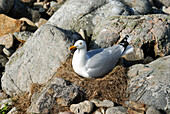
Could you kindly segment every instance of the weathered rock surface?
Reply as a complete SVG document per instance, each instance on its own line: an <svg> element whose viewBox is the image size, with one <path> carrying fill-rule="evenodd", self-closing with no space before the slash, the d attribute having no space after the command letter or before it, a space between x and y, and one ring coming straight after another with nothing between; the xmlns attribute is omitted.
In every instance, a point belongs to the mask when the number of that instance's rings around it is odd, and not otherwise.
<svg viewBox="0 0 170 114"><path fill-rule="evenodd" d="M155 107L152 106L148 108L146 112L146 114L161 114L160 111L155 108Z"/></svg>
<svg viewBox="0 0 170 114"><path fill-rule="evenodd" d="M161 109L166 110L170 108L170 100L169 102L170 96L170 74L169 76L170 72L170 56L166 56L162 58L160 58L150 63L145 65L139 64L132 66L128 72L128 76L131 77L133 77L129 83L128 92L130 92L129 102L130 101L138 101L142 103L144 103L148 105L154 106L158 109Z"/></svg>
<svg viewBox="0 0 170 114"><path fill-rule="evenodd" d="M57 69L60 65L62 61L63 63L68 57L70 53L69 49L68 49L73 42L74 44L74 40L80 38L80 36L78 36L69 31L66 31L56 27L49 25L43 25L34 33L33 37L29 38L26 43L15 52L10 58L5 68L5 72L1 80L2 84L2 87L5 92L10 95L13 95L20 92L29 90L32 83L44 83L48 81L48 79L50 79L52 75Z"/></svg>
<svg viewBox="0 0 170 114"><path fill-rule="evenodd" d="M72 104L70 107L70 111L74 113L74 114L78 114L91 113L92 109L93 111L94 105L92 102L85 100L87 101L81 102L78 104Z"/></svg>
<svg viewBox="0 0 170 114"><path fill-rule="evenodd" d="M55 105L68 106L72 103L80 102L83 98L83 94L80 90L79 87L76 86L60 78L54 77L56 78L52 78L52 80L46 84L46 85L42 91L41 92L34 95L33 94L31 106L28 108L27 112L32 113L48 113L53 106Z"/></svg>
<svg viewBox="0 0 170 114"><path fill-rule="evenodd" d="M151 13L152 9L151 3L147 0L120 0L122 1L127 5L134 9L134 13L142 14L146 14Z"/></svg>
<svg viewBox="0 0 170 114"><path fill-rule="evenodd" d="M106 114L127 114L126 111L127 113L127 109L126 108L121 106L116 106L118 107L113 107L109 108L106 110Z"/></svg>
<svg viewBox="0 0 170 114"><path fill-rule="evenodd" d="M170 36L170 20L170 16L166 15L146 15L142 16L114 16L110 18L106 19L95 25L93 32L92 40L95 42L91 44L92 48L102 47L102 48L114 45L118 40L123 38L127 34L132 37L131 44L134 46L135 50L134 52L126 56L126 59L135 61L136 60L140 60L145 58L143 57L152 56L150 57L163 56L168 55L170 52L169 48Z"/></svg>
<svg viewBox="0 0 170 114"><path fill-rule="evenodd" d="M0 29L1 27L0 32L0 36L1 36L5 35L9 33L13 33L21 30L23 25L23 22L21 20L17 20L9 17L3 14L0 14Z"/></svg>
<svg viewBox="0 0 170 114"><path fill-rule="evenodd" d="M91 1L85 0L69 0L59 8L49 20L48 23L53 24L59 27L66 29L73 29L77 31L78 31L81 29L87 30L87 33L89 37L91 33L92 35L94 25L102 20L106 20L104 19L109 17L107 16L124 15L129 15L130 13L130 11L128 7L122 3L118 1L110 1L104 0L100 1L92 0ZM79 7L83 5L83 7Z"/></svg>
<svg viewBox="0 0 170 114"><path fill-rule="evenodd" d="M14 0L1 0L0 3L0 13L5 14L7 14L10 10L12 7L14 3Z"/></svg>

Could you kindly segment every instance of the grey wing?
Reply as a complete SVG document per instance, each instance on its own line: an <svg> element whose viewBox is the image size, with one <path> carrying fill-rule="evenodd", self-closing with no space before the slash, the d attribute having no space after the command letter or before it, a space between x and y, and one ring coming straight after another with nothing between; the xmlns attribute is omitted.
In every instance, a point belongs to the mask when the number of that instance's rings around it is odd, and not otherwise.
<svg viewBox="0 0 170 114"><path fill-rule="evenodd" d="M86 64L86 68L89 70L89 74L91 72L98 72L105 73L114 68L114 67L118 60L121 56L124 50L122 46L118 45L115 45L115 46L107 48L100 52L94 55L90 58L88 60Z"/></svg>
<svg viewBox="0 0 170 114"><path fill-rule="evenodd" d="M95 55L103 51L105 49L93 49L95 50L91 50L87 52L88 57L90 58Z"/></svg>

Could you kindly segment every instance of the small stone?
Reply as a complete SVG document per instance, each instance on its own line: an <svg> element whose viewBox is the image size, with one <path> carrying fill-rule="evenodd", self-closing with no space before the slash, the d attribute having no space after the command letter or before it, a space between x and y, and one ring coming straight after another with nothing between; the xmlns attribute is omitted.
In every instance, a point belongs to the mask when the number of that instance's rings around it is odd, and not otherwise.
<svg viewBox="0 0 170 114"><path fill-rule="evenodd" d="M87 101L82 102L78 104L72 104L70 107L70 111L76 114L90 113L93 109L94 105L92 102L85 100Z"/></svg>
<svg viewBox="0 0 170 114"><path fill-rule="evenodd" d="M95 114L103 114L99 111L95 111Z"/></svg>
<svg viewBox="0 0 170 114"><path fill-rule="evenodd" d="M109 108L106 110L106 114L127 114L126 111L127 113L127 109L126 108L122 106L117 106L119 107L113 107Z"/></svg>
<svg viewBox="0 0 170 114"><path fill-rule="evenodd" d="M37 23L34 24L38 27L39 27L44 24L48 22L46 21L48 20L41 18L40 19Z"/></svg>
<svg viewBox="0 0 170 114"><path fill-rule="evenodd" d="M24 25L25 25L27 31L33 31L37 30L37 27L34 22L33 22L27 18L20 18L20 20L26 22Z"/></svg>
<svg viewBox="0 0 170 114"><path fill-rule="evenodd" d="M26 42L28 38L33 36L33 32L25 31L21 32L16 32L13 34L17 40L21 42L22 43Z"/></svg>
<svg viewBox="0 0 170 114"><path fill-rule="evenodd" d="M10 33L1 37L0 38L0 45L4 45L6 48L11 48L13 45L14 40L13 39L13 35Z"/></svg>
<svg viewBox="0 0 170 114"><path fill-rule="evenodd" d="M166 14L170 14L170 5L167 9L164 5L162 8L163 12L168 13Z"/></svg>
<svg viewBox="0 0 170 114"><path fill-rule="evenodd" d="M3 48L3 53L8 57L9 57L13 54L14 50L10 49Z"/></svg>
<svg viewBox="0 0 170 114"><path fill-rule="evenodd" d="M98 107L113 107L114 105L114 103L113 102L109 100L105 100L101 101L97 99L94 99L90 101L92 102Z"/></svg>
<svg viewBox="0 0 170 114"><path fill-rule="evenodd" d="M146 114L161 114L160 111L155 108L155 107L152 106L148 108L146 112Z"/></svg>
<svg viewBox="0 0 170 114"><path fill-rule="evenodd" d="M148 57L145 58L143 62L143 64L147 64L153 61L154 59L153 58L148 56Z"/></svg>
<svg viewBox="0 0 170 114"><path fill-rule="evenodd" d="M17 108L15 107L14 107L6 114L18 114Z"/></svg>
<svg viewBox="0 0 170 114"><path fill-rule="evenodd" d="M33 5L33 9L38 10L41 8L43 8L43 2L35 2Z"/></svg>

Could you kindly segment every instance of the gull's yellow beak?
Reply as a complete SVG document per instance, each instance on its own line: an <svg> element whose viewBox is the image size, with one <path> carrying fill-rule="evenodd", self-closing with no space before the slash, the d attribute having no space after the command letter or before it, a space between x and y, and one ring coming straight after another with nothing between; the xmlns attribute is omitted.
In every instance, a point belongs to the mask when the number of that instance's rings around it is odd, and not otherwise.
<svg viewBox="0 0 170 114"><path fill-rule="evenodd" d="M75 49L77 46L74 46L74 45L70 47L69 50Z"/></svg>

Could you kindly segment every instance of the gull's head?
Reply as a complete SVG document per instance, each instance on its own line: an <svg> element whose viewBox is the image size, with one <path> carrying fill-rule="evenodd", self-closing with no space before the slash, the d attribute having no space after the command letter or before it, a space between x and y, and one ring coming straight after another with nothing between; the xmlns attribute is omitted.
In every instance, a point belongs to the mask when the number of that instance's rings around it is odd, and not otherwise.
<svg viewBox="0 0 170 114"><path fill-rule="evenodd" d="M81 40L77 40L79 41L76 41L74 45L69 48L71 50L77 48L78 49L82 49L86 47L86 45L85 41Z"/></svg>

